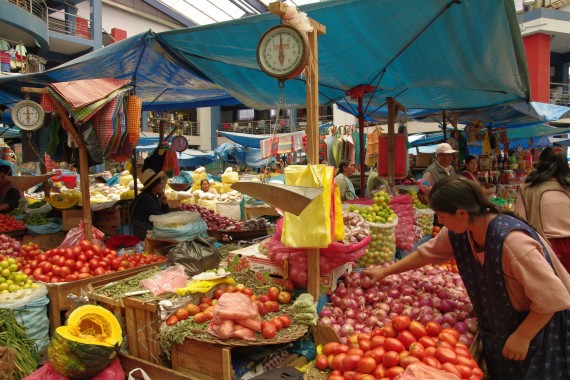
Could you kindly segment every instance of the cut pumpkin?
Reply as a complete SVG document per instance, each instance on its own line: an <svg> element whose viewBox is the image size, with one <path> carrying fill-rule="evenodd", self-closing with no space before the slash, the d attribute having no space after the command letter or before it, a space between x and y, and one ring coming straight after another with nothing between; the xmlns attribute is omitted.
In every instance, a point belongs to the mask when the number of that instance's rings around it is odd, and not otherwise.
<svg viewBox="0 0 570 380"><path fill-rule="evenodd" d="M60 326L56 330L48 348L48 361L55 371L71 379L86 379L94 376L108 367L116 356L123 341L122 332L119 322L113 314L103 307L92 305L85 305L76 309L70 314L65 326Z"/></svg>
<svg viewBox="0 0 570 380"><path fill-rule="evenodd" d="M58 209L67 209L71 208L75 206L79 203L79 198L69 194L52 194L48 200L51 206Z"/></svg>

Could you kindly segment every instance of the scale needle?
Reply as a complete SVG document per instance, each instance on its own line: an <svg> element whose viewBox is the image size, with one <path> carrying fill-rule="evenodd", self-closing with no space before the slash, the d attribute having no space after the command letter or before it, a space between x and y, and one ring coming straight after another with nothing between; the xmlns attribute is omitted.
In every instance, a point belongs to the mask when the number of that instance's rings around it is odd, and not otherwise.
<svg viewBox="0 0 570 380"><path fill-rule="evenodd" d="M279 36L280 36L279 53L278 58L281 65L282 66L283 66L284 60L284 51L282 39L282 33L280 33Z"/></svg>

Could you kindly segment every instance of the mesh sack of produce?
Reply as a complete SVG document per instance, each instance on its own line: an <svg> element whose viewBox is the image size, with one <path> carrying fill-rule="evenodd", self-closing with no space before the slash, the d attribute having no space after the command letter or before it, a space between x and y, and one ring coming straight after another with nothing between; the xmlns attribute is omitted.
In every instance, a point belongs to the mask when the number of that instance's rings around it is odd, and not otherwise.
<svg viewBox="0 0 570 380"><path fill-rule="evenodd" d="M377 265L394 260L396 249L396 239L395 235L396 227L398 224L398 218L392 223L381 224L368 222L370 229L371 241L366 250L365 254L358 260L357 265L362 267L372 265Z"/></svg>
<svg viewBox="0 0 570 380"><path fill-rule="evenodd" d="M207 237L207 225L203 219L199 218L198 220L184 224L178 223L167 224L160 226L155 224L153 227L153 236L156 238L163 238L180 241L192 240L198 237Z"/></svg>
<svg viewBox="0 0 570 380"><path fill-rule="evenodd" d="M19 324L26 329L28 337L33 340L36 344L38 351L41 351L49 345L49 322L47 305L50 301L46 293L41 297L29 302L24 305L14 309L14 315Z"/></svg>
<svg viewBox="0 0 570 380"><path fill-rule="evenodd" d="M27 205L24 211L26 214L30 214L35 213L43 215L49 214L52 210L52 207L50 203L46 201L38 201L40 202L35 202Z"/></svg>
<svg viewBox="0 0 570 380"><path fill-rule="evenodd" d="M428 208L424 209L417 209L416 207L415 211L416 223L420 225L422 229L423 236L431 236L434 220L434 211Z"/></svg>
<svg viewBox="0 0 570 380"><path fill-rule="evenodd" d="M142 99L135 95L131 95L126 98L127 118L127 127L130 143L133 146L135 146L139 139L140 127L141 121L142 103Z"/></svg>
<svg viewBox="0 0 570 380"><path fill-rule="evenodd" d="M409 195L399 195L401 196L392 197L389 204L391 209L395 212L398 217L398 227L396 231L396 247L408 251L412 251L415 240L415 234L414 230L415 218L414 210L412 206L412 197Z"/></svg>

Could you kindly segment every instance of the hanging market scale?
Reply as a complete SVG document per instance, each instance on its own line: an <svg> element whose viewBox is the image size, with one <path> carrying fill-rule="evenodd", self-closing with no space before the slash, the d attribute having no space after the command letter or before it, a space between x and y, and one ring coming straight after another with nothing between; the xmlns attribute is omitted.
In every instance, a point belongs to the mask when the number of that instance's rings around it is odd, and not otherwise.
<svg viewBox="0 0 570 380"><path fill-rule="evenodd" d="M277 111L277 119L274 127L273 138L276 139L276 129L280 111L284 103L283 91L285 80L294 78L306 69L310 55L310 48L306 34L287 24L280 24L269 29L262 35L258 43L256 53L259 66L267 74L277 79L280 90L280 96ZM272 206L297 216L317 197L322 193L323 189L319 188L286 185L276 183L236 182L231 188L261 200Z"/></svg>

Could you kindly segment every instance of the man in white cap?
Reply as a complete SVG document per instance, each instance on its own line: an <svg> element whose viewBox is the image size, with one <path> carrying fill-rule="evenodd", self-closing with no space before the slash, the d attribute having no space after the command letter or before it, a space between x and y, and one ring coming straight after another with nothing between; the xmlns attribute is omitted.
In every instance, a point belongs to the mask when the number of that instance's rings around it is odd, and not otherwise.
<svg viewBox="0 0 570 380"><path fill-rule="evenodd" d="M447 176L456 174L455 169L452 165L453 159L453 155L458 151L453 149L448 143L442 143L437 146L436 151L436 161L429 165L424 172L422 180L428 182L429 186L433 186L436 182L443 178Z"/></svg>

